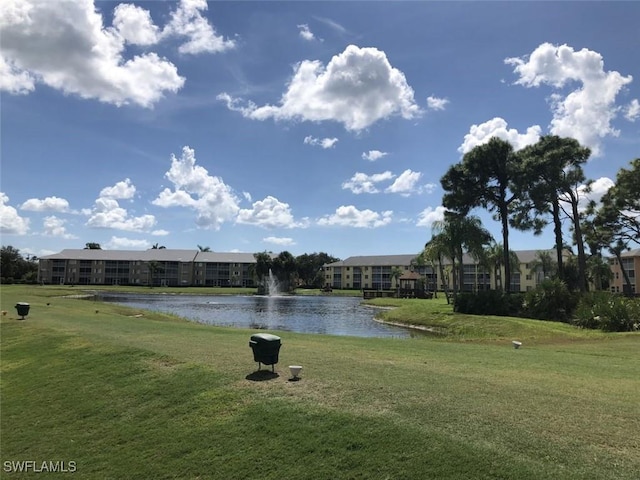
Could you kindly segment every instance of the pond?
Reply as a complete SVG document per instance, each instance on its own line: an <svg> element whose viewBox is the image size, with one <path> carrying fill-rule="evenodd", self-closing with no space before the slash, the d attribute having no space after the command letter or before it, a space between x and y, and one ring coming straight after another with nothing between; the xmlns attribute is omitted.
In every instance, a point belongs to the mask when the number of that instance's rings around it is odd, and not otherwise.
<svg viewBox="0 0 640 480"><path fill-rule="evenodd" d="M307 333L366 337L383 337L406 338L420 334L411 329L381 324L373 319L377 309L362 304L362 299L358 297L304 296L230 296L176 295L152 294L145 295L133 294L100 294L100 300L112 302L135 308L175 314L192 321L210 325L263 330L280 330Z"/></svg>

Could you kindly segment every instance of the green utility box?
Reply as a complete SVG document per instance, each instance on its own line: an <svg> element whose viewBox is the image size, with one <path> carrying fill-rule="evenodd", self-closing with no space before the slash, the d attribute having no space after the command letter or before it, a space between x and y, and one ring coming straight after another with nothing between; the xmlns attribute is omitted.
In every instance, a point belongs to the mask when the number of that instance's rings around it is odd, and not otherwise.
<svg viewBox="0 0 640 480"><path fill-rule="evenodd" d="M258 370L261 368L261 364L270 365L272 366L272 373L274 370L274 365L278 362L279 352L281 345L281 338L275 335L264 333L259 334L255 334L251 336L249 344L253 351L254 361L259 363Z"/></svg>

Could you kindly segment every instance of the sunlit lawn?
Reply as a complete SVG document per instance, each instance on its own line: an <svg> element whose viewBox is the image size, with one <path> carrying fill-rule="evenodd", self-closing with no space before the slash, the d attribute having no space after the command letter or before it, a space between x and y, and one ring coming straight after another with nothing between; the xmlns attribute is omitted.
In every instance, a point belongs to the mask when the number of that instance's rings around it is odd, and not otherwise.
<svg viewBox="0 0 640 480"><path fill-rule="evenodd" d="M256 369L248 343L251 331L204 326L157 313L133 311L117 305L57 297L70 289L2 286L0 304L7 314L1 318L1 461L75 461L77 478L337 479L513 478L524 479L637 479L640 468L640 335L584 332L568 326L518 319L476 319L453 315L442 302L409 301L385 314L423 325L438 323L451 334L445 338L422 336L404 340L322 336L278 332L283 342L276 378L259 382L246 379ZM303 364L302 381L289 383L287 364ZM20 300L32 304L27 320L19 320L13 307ZM524 343L517 351L510 345L514 335ZM30 476L4 472L3 478Z"/></svg>

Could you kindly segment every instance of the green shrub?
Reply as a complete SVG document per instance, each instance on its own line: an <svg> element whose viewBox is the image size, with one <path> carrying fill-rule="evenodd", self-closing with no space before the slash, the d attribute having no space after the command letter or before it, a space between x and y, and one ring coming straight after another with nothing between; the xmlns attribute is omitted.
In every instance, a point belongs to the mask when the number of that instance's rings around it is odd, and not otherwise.
<svg viewBox="0 0 640 480"><path fill-rule="evenodd" d="M568 322L572 319L576 307L578 303L578 296L570 291L565 283L557 278L552 280L544 280L536 289L529 292L525 295L524 311L524 315L530 318Z"/></svg>
<svg viewBox="0 0 640 480"><path fill-rule="evenodd" d="M640 330L640 300L632 298L627 298L606 292L594 292L583 295L577 308L575 318L573 323L581 327L599 329L610 332L619 332Z"/></svg>
<svg viewBox="0 0 640 480"><path fill-rule="evenodd" d="M491 290L474 293L464 293L457 295L454 305L454 311L458 313L481 315L514 316L519 316L522 309L523 295L518 293L510 294L495 290Z"/></svg>

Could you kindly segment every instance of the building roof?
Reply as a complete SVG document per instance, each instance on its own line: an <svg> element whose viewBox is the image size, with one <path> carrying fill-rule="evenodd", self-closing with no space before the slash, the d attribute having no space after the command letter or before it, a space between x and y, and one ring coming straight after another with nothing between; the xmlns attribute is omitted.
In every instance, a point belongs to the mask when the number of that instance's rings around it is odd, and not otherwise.
<svg viewBox="0 0 640 480"><path fill-rule="evenodd" d="M367 256L359 256L349 257L344 260L327 264L326 263L325 267L358 266L396 266L409 265L412 260L416 258L417 254L405 254L403 255L389 255Z"/></svg>
<svg viewBox="0 0 640 480"><path fill-rule="evenodd" d="M145 251L110 250L93 249L65 249L58 253L50 255L42 256L39 258L42 260L105 260L130 261L142 260L142 257Z"/></svg>
<svg viewBox="0 0 640 480"><path fill-rule="evenodd" d="M255 263L256 261L253 254L232 252L228 253L220 252L201 252L197 250L169 249L127 250L78 249L66 249L58 253L40 257L43 260L86 260L117 261L154 261L185 262L228 263Z"/></svg>
<svg viewBox="0 0 640 480"><path fill-rule="evenodd" d="M194 261L196 262L219 263L242 263L246 264L257 263L253 253L227 252L198 252Z"/></svg>
<svg viewBox="0 0 640 480"><path fill-rule="evenodd" d="M556 260L556 249L538 249L536 250L521 250L515 251L520 263L530 263L535 262L538 258L538 253L540 252L549 253L554 261ZM571 254L570 250L565 250L563 258Z"/></svg>
<svg viewBox="0 0 640 480"><path fill-rule="evenodd" d="M410 265L412 261L417 257L417 254L405 254L403 255L386 255L364 256L357 256L349 257L344 260L327 264L323 267L338 267L377 266L405 266ZM521 263L529 263L534 262L537 258L537 254L542 251L551 253L555 260L555 249L547 250L526 250L514 251ZM468 254L466 252L463 256L463 264L475 264L476 260ZM446 265L451 263L448 258L443 258L443 264ZM567 249L566 253L571 253Z"/></svg>
<svg viewBox="0 0 640 480"><path fill-rule="evenodd" d="M422 278L422 277L419 273L411 271L412 272L406 272L402 274L399 278L400 281L405 280L418 280Z"/></svg>

